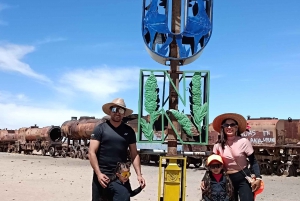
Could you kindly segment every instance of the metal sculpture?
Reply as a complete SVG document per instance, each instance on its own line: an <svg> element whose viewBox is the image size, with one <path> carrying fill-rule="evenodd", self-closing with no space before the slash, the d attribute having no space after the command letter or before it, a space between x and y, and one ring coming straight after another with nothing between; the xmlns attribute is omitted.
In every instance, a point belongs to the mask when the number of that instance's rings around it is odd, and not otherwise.
<svg viewBox="0 0 300 201"><path fill-rule="evenodd" d="M210 39L212 31L212 0L184 0L185 7L184 8L184 15L187 16L184 22L184 27L182 33L175 33L171 31L168 25L169 20L169 6L172 0L161 0L161 3L158 3L158 0L152 0L148 6L146 6L146 1L144 0L143 9L143 13L142 28L143 38L147 48L146 48L151 57L158 62L165 65L167 61L175 60L179 60L181 65L185 65L190 63L199 57ZM176 44L179 49L179 57L170 55L171 49L171 44ZM162 9L162 13L158 12Z"/></svg>
<svg viewBox="0 0 300 201"><path fill-rule="evenodd" d="M179 71L179 67L190 63L199 57L210 39L212 31L212 0L159 0L152 0L147 3L147 0L143 0L142 33L146 48L151 57L156 61L164 65L170 65L170 71L152 70L141 70L140 80L139 111L138 129L139 137L138 141L144 141L153 142L155 122L161 120L160 129L162 133L161 140L156 140L156 142L165 142L164 135L166 131L168 151L166 160L169 160L167 167L165 168L164 195L161 200L160 189L159 184L159 195L158 200L171 201L178 200L185 201L185 175L186 160L182 160L182 157L177 157L177 145L178 141L183 144L201 144L206 145L208 142L208 121L209 71L189 71L192 72L189 92L191 96L189 97L191 114L189 116L179 111L178 102L178 96L185 107L186 105L186 94L184 90L183 94L179 94L179 82L183 79L183 87L185 90L185 77L187 72L183 71ZM162 95L162 102L160 99L159 89L156 77L164 77ZM165 100L165 91L166 77L169 81L169 97ZM143 120L143 105L149 114L149 118ZM173 180L169 180L168 175L178 179ZM164 107L168 100L169 106L167 110ZM165 119L168 123L167 129L164 124ZM195 131L199 135L195 140ZM149 77L144 84L144 77ZM181 169L176 165L181 162ZM149 75L143 74L148 71ZM160 171L161 169L161 158L160 159ZM184 134L186 134L186 138L184 141ZM161 170L159 180L161 180ZM202 88L202 82L205 86ZM146 140L142 140L143 136Z"/></svg>

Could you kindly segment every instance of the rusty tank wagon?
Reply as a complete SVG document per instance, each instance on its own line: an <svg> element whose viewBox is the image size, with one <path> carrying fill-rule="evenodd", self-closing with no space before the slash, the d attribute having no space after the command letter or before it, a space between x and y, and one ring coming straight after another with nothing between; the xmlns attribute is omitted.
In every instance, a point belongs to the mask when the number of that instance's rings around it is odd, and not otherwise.
<svg viewBox="0 0 300 201"><path fill-rule="evenodd" d="M47 152L49 152L50 156L55 156L56 153L61 156L66 157L65 152L62 148L62 143L61 141L62 137L60 127L56 126L49 126L41 128L35 125L30 127L23 127L17 130L9 130L5 129L0 131L0 151L20 153L23 151L26 154L32 154L33 151L42 152L42 155L46 155Z"/></svg>
<svg viewBox="0 0 300 201"><path fill-rule="evenodd" d="M71 120L67 121L66 121L62 124L61 128L63 135L67 141L66 145L67 147L67 155L73 158L88 159L88 150L90 137L93 131L96 126L102 123L107 119L109 119L109 117L103 117L102 119L98 119L94 117L82 116L77 121L77 117L71 117Z"/></svg>
<svg viewBox="0 0 300 201"><path fill-rule="evenodd" d="M0 129L0 152L6 152L10 153L15 151L15 141L17 140L18 136L18 130L14 130Z"/></svg>
<svg viewBox="0 0 300 201"><path fill-rule="evenodd" d="M100 119L98 118L85 116L81 116L77 121L77 117L71 117L71 119L72 120L66 121L62 124L61 128L63 135L67 141L66 143L64 142L66 144L67 148L67 155L73 158L88 159L88 155L89 143L90 137L95 127L100 124L110 119L110 116L105 116ZM127 123L129 121L135 118L137 118L137 115L131 115L123 118L123 122Z"/></svg>
<svg viewBox="0 0 300 201"><path fill-rule="evenodd" d="M15 152L21 153L22 151L26 154L31 154L34 150L37 151L41 151L42 155L46 155L47 152L49 152L50 156L55 156L56 154L60 156L66 157L66 154L62 147L62 135L61 130L59 126L49 126L41 128L35 125L36 126L27 127L23 127L18 130L18 136L16 141L15 142Z"/></svg>

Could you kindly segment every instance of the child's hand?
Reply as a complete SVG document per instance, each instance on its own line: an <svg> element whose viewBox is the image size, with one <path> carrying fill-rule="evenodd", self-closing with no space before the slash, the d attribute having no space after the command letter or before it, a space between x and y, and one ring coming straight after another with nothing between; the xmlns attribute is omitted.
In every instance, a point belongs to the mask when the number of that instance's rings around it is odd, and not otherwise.
<svg viewBox="0 0 300 201"><path fill-rule="evenodd" d="M200 186L200 187L202 191L205 190L205 186L204 181L201 181Z"/></svg>

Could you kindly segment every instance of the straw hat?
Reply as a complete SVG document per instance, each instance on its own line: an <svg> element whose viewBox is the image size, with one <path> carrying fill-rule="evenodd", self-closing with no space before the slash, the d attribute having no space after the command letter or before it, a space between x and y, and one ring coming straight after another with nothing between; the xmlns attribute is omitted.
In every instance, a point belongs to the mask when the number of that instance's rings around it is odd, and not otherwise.
<svg viewBox="0 0 300 201"><path fill-rule="evenodd" d="M216 117L213 122L213 127L216 132L220 133L221 127L222 122L226 119L231 119L235 120L238 124L239 131L242 133L246 130L247 122L245 118L241 115L236 113L224 113L226 114L222 114Z"/></svg>
<svg viewBox="0 0 300 201"><path fill-rule="evenodd" d="M134 111L128 108L126 108L126 103L125 105L124 99L120 98L117 98L115 99L111 102L107 103L102 106L102 109L105 114L110 115L111 109L110 111L110 107L115 106L119 106L125 109L126 109L124 116L128 116L132 114L133 112Z"/></svg>
<svg viewBox="0 0 300 201"><path fill-rule="evenodd" d="M209 166L209 164L213 161L217 161L223 164L223 161L220 155L212 154L214 155L209 156L207 159L207 166Z"/></svg>

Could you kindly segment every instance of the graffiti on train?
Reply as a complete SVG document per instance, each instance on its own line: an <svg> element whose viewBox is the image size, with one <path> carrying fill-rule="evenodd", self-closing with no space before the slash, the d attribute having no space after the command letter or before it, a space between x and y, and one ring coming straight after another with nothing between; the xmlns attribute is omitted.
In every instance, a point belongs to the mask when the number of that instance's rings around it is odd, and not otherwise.
<svg viewBox="0 0 300 201"><path fill-rule="evenodd" d="M271 143L275 143L275 139L273 135L273 132L268 130L260 131L250 130L243 133L242 132L242 136L248 138L248 139L252 144L256 144Z"/></svg>

